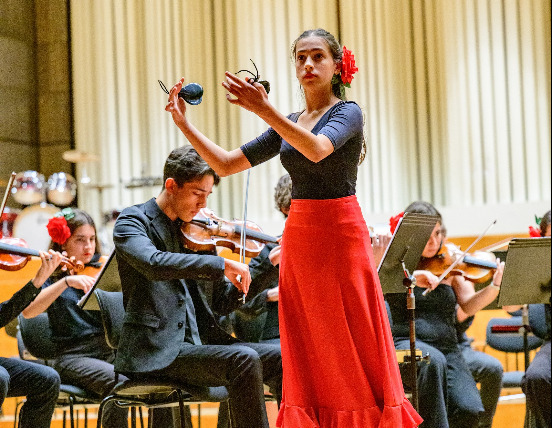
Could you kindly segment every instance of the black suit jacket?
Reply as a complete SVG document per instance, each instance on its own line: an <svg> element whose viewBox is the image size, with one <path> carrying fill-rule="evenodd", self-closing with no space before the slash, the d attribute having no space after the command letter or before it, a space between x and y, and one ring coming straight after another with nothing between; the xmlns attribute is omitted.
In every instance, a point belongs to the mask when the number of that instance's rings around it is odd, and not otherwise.
<svg viewBox="0 0 552 428"><path fill-rule="evenodd" d="M202 286L209 287L208 293L217 304L218 311L225 312L234 309L231 303L238 304L239 291L224 279L224 259L218 256L186 252L175 238L172 222L158 206L154 198L146 203L130 207L122 211L114 225L114 241L126 312L115 364L116 371L127 373L140 373L163 369L172 363L178 355L184 340L187 317L185 301L186 286L194 301L198 329L203 343L214 344L227 344L236 341L218 325Z"/></svg>

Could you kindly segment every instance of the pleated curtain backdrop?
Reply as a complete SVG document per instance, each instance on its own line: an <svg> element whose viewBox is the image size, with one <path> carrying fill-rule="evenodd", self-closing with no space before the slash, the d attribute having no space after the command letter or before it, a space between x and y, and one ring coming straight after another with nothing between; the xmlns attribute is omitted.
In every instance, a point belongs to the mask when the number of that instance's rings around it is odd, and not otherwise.
<svg viewBox="0 0 552 428"><path fill-rule="evenodd" d="M252 114L228 103L221 85L225 70L254 69L250 59L256 63L262 78L271 82L270 99L283 114L303 108L301 94L290 57L291 42L305 29L323 27L333 33L354 53L359 69L347 94L363 108L368 155L359 171L358 194L364 213L377 218L403 209L411 200L426 199L444 208L498 206L506 209L522 204L550 205L550 0L202 0L72 0L71 11L76 149L100 155L102 161L77 165L81 175L84 166L93 186L79 188L79 204L99 218L102 211L138 203L158 194L160 187L126 187L133 178L162 176L163 163L171 149L187 143L164 109L167 98L156 81L160 78L169 88L182 76L205 87L202 104L188 107L188 115L198 128L224 148L233 149L264 131L267 125ZM283 170L277 159L251 170L248 216L273 234L280 232L284 220L274 209L272 191ZM242 216L245 173L222 179L209 204L220 216L232 218ZM95 186L109 186L100 192Z"/></svg>

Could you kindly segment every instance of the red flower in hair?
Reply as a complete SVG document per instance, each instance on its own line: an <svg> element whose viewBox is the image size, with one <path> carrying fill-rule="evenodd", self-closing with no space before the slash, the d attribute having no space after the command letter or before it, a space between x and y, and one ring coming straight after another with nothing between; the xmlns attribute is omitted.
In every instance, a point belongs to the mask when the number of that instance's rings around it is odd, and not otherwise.
<svg viewBox="0 0 552 428"><path fill-rule="evenodd" d="M54 217L50 219L47 225L48 232L53 242L63 245L71 235L71 232L67 224L66 217L60 216L58 217Z"/></svg>
<svg viewBox="0 0 552 428"><path fill-rule="evenodd" d="M540 230L538 230L532 226L529 226L529 235L532 237L541 237L541 235Z"/></svg>
<svg viewBox="0 0 552 428"><path fill-rule="evenodd" d="M354 54L344 46L343 48L343 52L341 70L341 79L345 86L350 87L350 83L352 82L353 76L358 70L355 64Z"/></svg>
<svg viewBox="0 0 552 428"><path fill-rule="evenodd" d="M394 234L400 219L404 216L404 212L402 212L397 215L393 217L390 218L389 222L390 226L390 230L391 234Z"/></svg>

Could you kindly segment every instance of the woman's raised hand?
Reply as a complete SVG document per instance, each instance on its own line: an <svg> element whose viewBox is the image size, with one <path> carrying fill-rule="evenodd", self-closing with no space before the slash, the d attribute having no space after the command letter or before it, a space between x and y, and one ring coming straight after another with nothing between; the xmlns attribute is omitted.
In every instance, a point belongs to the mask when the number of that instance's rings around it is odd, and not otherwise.
<svg viewBox="0 0 552 428"><path fill-rule="evenodd" d="M241 79L234 74L227 71L225 74L226 78L222 85L228 92L227 99L230 103L240 106L254 113L259 113L269 105L268 100L268 95L263 85L257 82L254 82L252 78Z"/></svg>
<svg viewBox="0 0 552 428"><path fill-rule="evenodd" d="M166 111L171 113L174 122L178 126L184 123L186 119L185 116L186 111L186 107L184 99L179 97L178 95L183 86L185 80L183 76L170 90L168 98L168 102L165 108Z"/></svg>

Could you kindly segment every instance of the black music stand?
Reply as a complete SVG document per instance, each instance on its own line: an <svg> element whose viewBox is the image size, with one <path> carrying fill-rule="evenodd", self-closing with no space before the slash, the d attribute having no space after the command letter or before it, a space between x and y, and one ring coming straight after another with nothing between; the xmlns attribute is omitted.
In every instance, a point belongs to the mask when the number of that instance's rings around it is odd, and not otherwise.
<svg viewBox="0 0 552 428"><path fill-rule="evenodd" d="M498 306L517 305L523 305L522 312L522 327L521 331L523 334L525 367L526 371L529 365L528 334L530 330L528 316L528 304L550 304L551 294L551 237L541 238L514 238L509 244L502 281L498 298Z"/></svg>
<svg viewBox="0 0 552 428"><path fill-rule="evenodd" d="M415 284L414 278L411 274L416 268L421 258L424 249L439 219L438 216L427 215L414 213L406 213L400 220L389 245L386 250L378 268L378 272L383 294L402 293L407 292L407 309L409 317L410 347L410 356L404 358L409 362L412 390L412 404L417 411L418 407L417 376L415 338L415 299L413 291Z"/></svg>
<svg viewBox="0 0 552 428"><path fill-rule="evenodd" d="M113 250L108 259L104 264L93 286L89 292L85 294L77 304L80 308L87 310L100 310L94 291L97 288L107 291L121 291L121 283L118 270L118 266L114 251Z"/></svg>

